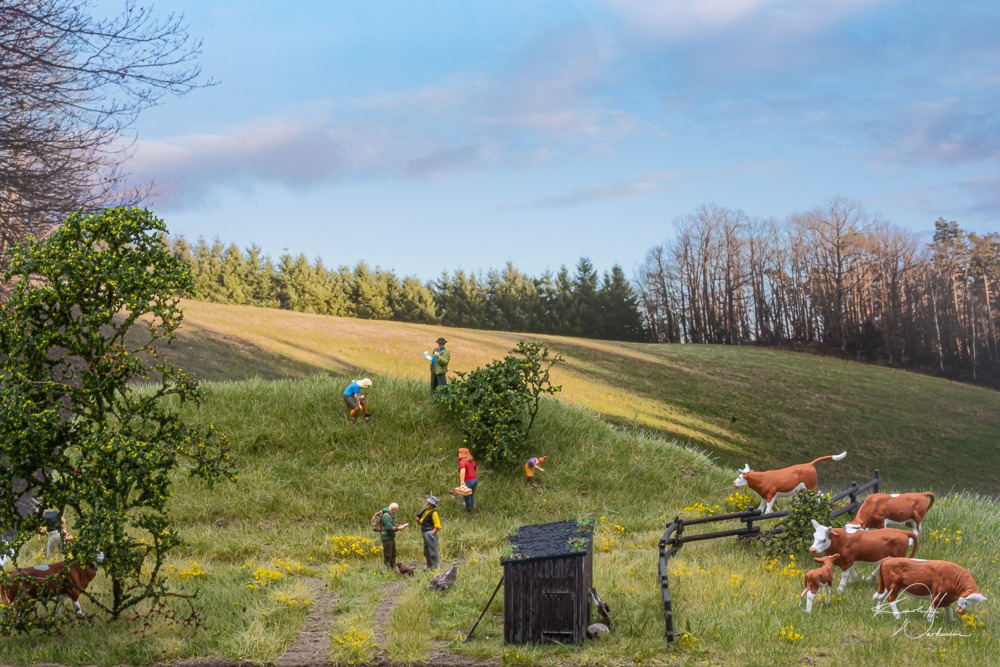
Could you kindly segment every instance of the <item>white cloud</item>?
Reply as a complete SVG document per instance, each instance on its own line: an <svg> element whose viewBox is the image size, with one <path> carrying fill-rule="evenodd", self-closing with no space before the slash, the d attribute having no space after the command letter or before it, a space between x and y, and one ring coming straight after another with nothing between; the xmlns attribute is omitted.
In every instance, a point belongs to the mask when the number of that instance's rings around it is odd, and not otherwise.
<svg viewBox="0 0 1000 667"><path fill-rule="evenodd" d="M596 201L615 199L638 198L658 193L666 189L669 181L676 179L681 175L676 172L653 172L629 181L619 181L607 184L581 188L566 194L553 195L536 198L525 204L519 204L510 208L566 208L585 204Z"/></svg>

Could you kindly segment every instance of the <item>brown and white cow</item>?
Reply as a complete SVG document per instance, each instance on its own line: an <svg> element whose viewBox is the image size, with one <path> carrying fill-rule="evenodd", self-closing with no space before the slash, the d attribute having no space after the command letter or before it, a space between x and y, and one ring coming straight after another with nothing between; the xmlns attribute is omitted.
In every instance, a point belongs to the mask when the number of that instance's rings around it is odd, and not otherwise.
<svg viewBox="0 0 1000 667"><path fill-rule="evenodd" d="M0 602L6 605L12 604L20 595L25 599L35 599L42 590L68 596L72 601L77 614L82 617L84 616L78 599L97 574L96 565L84 566L75 564L67 568L64 561L50 564L42 564L26 568L10 571L11 582L0 585ZM98 563L103 558L99 554Z"/></svg>
<svg viewBox="0 0 1000 667"><path fill-rule="evenodd" d="M842 592L849 581L859 577L853 570L856 563L876 563L889 556L901 557L906 555L907 548L912 546L911 557L917 552L917 537L912 531L888 528L865 531L824 526L812 519L814 530L814 541L809 551L817 554L828 550L839 554L833 563L843 571L838 591Z"/></svg>
<svg viewBox="0 0 1000 667"><path fill-rule="evenodd" d="M882 562L879 572L879 587L873 598L879 610L887 600L895 618L900 619L901 615L895 603L900 593L905 592L912 596L930 600L930 608L927 614L927 621L933 621L938 608L943 607L948 610L949 618L955 620L951 605L955 603L960 615L988 598L980 593L970 573L959 565L948 561L901 558L887 558Z"/></svg>
<svg viewBox="0 0 1000 667"><path fill-rule="evenodd" d="M840 454L824 456L816 459L809 463L799 464L776 470L764 471L751 471L748 463L733 482L733 486L737 488L747 486L762 498L759 509L766 513L771 513L776 498L791 496L802 490L815 490L817 486L817 475L815 464L822 461L831 459L838 462L847 456L846 450Z"/></svg>
<svg viewBox="0 0 1000 667"><path fill-rule="evenodd" d="M904 525L910 525L914 533L919 535L922 520L934 503L935 495L930 492L914 492L902 494L893 494L877 493L869 495L858 510L853 522L848 526L856 526L862 529L883 528L888 523Z"/></svg>
<svg viewBox="0 0 1000 667"><path fill-rule="evenodd" d="M826 601L829 605L833 575L833 561L839 557L839 553L819 558L814 558L815 562L820 563L821 567L813 569L804 574L804 588L799 597L799 602L806 595L806 613L811 613L812 603L818 592L822 596L824 589L826 593Z"/></svg>

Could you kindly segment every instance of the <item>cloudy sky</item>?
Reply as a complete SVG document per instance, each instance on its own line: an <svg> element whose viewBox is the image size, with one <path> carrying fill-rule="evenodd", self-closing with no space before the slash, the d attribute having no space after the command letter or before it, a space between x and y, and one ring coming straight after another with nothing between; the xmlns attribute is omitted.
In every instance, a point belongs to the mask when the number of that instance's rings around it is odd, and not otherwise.
<svg viewBox="0 0 1000 667"><path fill-rule="evenodd" d="M980 233L1000 230L1000 4L994 0L536 0L372 0L160 0L156 11L184 13L191 34L204 40L203 70L220 83L165 102L141 118L132 173L158 185L154 207L175 234L260 246L272 256L303 252L331 267L360 261L426 279L457 269L482 271L508 262L533 275L588 256L601 272L618 262L630 275L650 247L672 237L673 221L708 203L743 210L751 216L779 218L825 205L834 195L856 199L872 214L929 238L938 216ZM95 12L110 13L122 0L98 0Z"/></svg>

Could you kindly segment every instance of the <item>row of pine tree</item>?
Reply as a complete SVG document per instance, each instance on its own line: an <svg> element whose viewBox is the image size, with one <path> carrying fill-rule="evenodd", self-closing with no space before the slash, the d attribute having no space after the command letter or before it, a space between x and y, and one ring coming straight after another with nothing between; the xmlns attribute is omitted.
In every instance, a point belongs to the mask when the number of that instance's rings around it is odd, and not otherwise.
<svg viewBox="0 0 1000 667"><path fill-rule="evenodd" d="M255 244L244 251L234 244L225 246L220 240L189 242L183 236L170 239L171 250L189 265L195 282L195 298L214 302L286 309L301 312L372 319L441 324L449 326L634 341L647 340L636 293L618 264L601 276L587 258L580 258L572 274L567 267L535 277L526 275L508 263L502 271L491 270L482 275L462 271L444 272L436 281L422 282L414 277L399 277L392 271L370 268L362 261L354 267L327 268L319 257L311 263L304 254L279 256L276 263Z"/></svg>

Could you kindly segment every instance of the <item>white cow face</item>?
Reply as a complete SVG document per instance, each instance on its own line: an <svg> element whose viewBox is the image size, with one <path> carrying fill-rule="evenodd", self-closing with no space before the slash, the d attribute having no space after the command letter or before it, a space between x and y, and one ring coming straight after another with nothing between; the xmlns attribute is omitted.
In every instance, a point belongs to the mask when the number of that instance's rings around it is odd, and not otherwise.
<svg viewBox="0 0 1000 667"><path fill-rule="evenodd" d="M980 594L976 593L968 596L959 598L956 603L956 608L961 616L963 615L980 603L986 601L987 598Z"/></svg>
<svg viewBox="0 0 1000 667"><path fill-rule="evenodd" d="M747 482L743 475L751 470L750 469L749 464L745 464L745 468L740 471L740 473L733 483L734 487L738 488L747 486Z"/></svg>
<svg viewBox="0 0 1000 667"><path fill-rule="evenodd" d="M829 536L832 528L821 525L816 520L812 520L812 524L815 530L814 535L814 541L812 545L808 550L812 553L819 553L827 550L832 545Z"/></svg>

